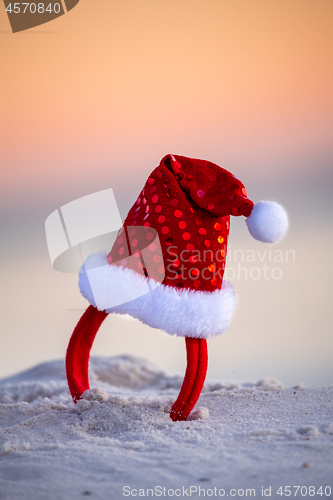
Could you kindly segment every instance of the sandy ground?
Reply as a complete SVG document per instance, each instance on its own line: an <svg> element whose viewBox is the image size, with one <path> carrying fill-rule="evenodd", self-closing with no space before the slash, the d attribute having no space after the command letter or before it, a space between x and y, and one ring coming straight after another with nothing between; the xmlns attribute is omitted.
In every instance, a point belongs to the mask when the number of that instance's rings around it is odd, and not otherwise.
<svg viewBox="0 0 333 500"><path fill-rule="evenodd" d="M304 387L284 388L277 381L263 380L256 383L235 384L209 381L189 421L172 423L168 413L181 385L182 376L170 377L144 360L127 356L91 359L91 389L77 405L72 404L67 387L63 360L45 363L20 374L0 381L0 498L8 500L25 499L111 499L139 497L185 498L230 497L284 498L284 496L326 498L333 492L333 387Z"/></svg>

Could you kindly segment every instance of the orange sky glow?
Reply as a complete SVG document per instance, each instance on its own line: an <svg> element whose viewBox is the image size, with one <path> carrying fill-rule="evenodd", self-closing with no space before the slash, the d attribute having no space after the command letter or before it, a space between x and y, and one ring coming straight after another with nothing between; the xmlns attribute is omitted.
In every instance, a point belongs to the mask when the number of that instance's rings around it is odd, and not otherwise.
<svg viewBox="0 0 333 500"><path fill-rule="evenodd" d="M15 186L18 191L29 196L41 188L48 189L74 180L83 175L87 185L96 174L122 176L125 170L134 176L143 171L148 174L164 154L171 152L210 159L225 166L238 164L241 172L250 167L255 174L276 172L276 162L280 161L280 171L306 168L294 158L320 153L324 156L332 152L333 108L333 2L329 0L227 0L109 1L82 0L71 12L51 22L25 32L12 34L4 8L0 8L1 82L1 129L2 175L5 192Z"/></svg>

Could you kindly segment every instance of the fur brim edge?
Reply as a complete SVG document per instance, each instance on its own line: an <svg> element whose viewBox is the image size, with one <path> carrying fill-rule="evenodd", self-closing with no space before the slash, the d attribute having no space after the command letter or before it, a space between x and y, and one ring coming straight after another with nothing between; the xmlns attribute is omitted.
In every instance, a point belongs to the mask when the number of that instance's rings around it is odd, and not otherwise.
<svg viewBox="0 0 333 500"><path fill-rule="evenodd" d="M104 253L90 255L82 267L79 274L79 287L82 295L94 306L109 313L127 314L154 328L162 330L169 334L174 335L208 339L223 333L228 329L236 303L234 290L231 284L223 281L222 289L211 292L197 291L166 286L125 267L109 264Z"/></svg>

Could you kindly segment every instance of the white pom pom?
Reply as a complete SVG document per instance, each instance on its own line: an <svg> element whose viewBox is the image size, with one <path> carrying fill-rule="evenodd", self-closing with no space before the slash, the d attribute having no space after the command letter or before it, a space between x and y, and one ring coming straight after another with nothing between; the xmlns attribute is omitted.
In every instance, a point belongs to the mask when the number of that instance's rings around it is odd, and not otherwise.
<svg viewBox="0 0 333 500"><path fill-rule="evenodd" d="M246 220L247 225L250 233L254 238L262 242L273 243L279 240L285 235L288 228L288 219L286 211L280 205L275 202L265 201L260 201L254 205L250 215Z"/></svg>

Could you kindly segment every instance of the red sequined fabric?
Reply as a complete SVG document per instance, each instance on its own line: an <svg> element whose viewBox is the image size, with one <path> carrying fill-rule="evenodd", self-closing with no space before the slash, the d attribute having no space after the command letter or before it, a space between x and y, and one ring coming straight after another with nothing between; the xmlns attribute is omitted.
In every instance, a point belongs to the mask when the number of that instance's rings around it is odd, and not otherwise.
<svg viewBox="0 0 333 500"><path fill-rule="evenodd" d="M211 162L174 155L167 155L162 160L159 166L152 172L138 198L129 212L108 257L110 263L131 268L137 272L159 281L163 280L163 284L176 287L180 289L185 288L194 290L213 291L221 288L226 259L230 219L230 215L249 217L254 203L248 199L244 185L228 171ZM159 238L161 247L156 239L157 233Z"/></svg>

